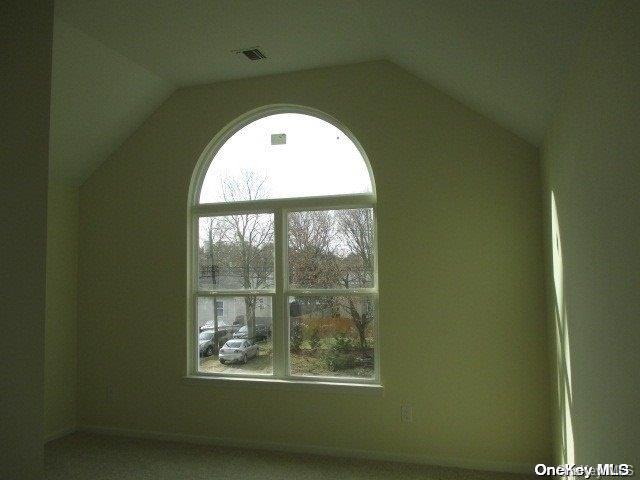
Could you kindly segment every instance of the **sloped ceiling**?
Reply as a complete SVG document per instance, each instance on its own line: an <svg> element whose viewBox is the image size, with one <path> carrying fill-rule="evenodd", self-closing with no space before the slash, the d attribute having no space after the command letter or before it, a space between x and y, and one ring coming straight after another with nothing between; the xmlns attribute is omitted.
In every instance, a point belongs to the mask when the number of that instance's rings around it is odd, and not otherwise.
<svg viewBox="0 0 640 480"><path fill-rule="evenodd" d="M55 20L54 27L50 145L50 178L57 182L77 186L84 182L98 165L102 163L160 104L173 90L173 85L120 54L108 48L83 32L60 20Z"/></svg>
<svg viewBox="0 0 640 480"><path fill-rule="evenodd" d="M396 63L536 145L540 145L564 85L583 32L595 6L596 0L313 0L192 0L188 2L152 0L57 0L56 5L56 37L54 42L53 151L54 170L78 183L84 180L92 169L122 142L174 87L384 58ZM269 58L254 63L232 51L252 46L259 46Z"/></svg>

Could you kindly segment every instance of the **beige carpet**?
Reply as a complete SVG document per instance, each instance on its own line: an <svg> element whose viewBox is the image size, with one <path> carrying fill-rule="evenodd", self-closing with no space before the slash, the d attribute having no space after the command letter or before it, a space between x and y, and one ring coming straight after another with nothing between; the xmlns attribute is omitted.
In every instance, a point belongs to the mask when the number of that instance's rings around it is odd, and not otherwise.
<svg viewBox="0 0 640 480"><path fill-rule="evenodd" d="M45 480L76 480L129 479L170 480L182 479L195 480L205 479L246 480L348 480L352 479L365 480L391 479L414 480L445 480L454 479L475 480L532 478L532 476L485 472L397 463L371 461L231 448L225 448L169 442L134 439L84 433L77 433L46 444L45 450Z"/></svg>

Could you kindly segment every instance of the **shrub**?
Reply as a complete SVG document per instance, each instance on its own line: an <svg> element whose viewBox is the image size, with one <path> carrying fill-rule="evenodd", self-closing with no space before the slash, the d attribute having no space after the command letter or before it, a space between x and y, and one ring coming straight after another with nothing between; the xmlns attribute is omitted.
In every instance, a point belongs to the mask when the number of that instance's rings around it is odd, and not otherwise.
<svg viewBox="0 0 640 480"><path fill-rule="evenodd" d="M353 351L354 347L352 339L344 333L340 333L334 336L332 344L330 350L336 353L350 353Z"/></svg>
<svg viewBox="0 0 640 480"><path fill-rule="evenodd" d="M339 353L331 350L325 355L324 360L329 370L334 372L347 369L352 368L356 366L356 359L353 354Z"/></svg>
<svg viewBox="0 0 640 480"><path fill-rule="evenodd" d="M299 351L301 347L303 340L303 328L300 322L291 322L291 334L290 343L292 351Z"/></svg>
<svg viewBox="0 0 640 480"><path fill-rule="evenodd" d="M315 328L312 333L310 339L310 345L313 350L317 350L319 348L320 344L320 336L319 332L317 328Z"/></svg>
<svg viewBox="0 0 640 480"><path fill-rule="evenodd" d="M334 336L332 343L328 351L324 356L324 360L329 370L334 372L351 368L356 367L357 360L353 352L354 351L354 347L352 339L344 333L340 333Z"/></svg>

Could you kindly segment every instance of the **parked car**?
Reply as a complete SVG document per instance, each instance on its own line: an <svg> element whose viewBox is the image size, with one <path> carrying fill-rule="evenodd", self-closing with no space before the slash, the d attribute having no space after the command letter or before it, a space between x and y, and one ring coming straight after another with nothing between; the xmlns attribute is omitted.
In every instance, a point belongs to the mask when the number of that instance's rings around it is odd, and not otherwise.
<svg viewBox="0 0 640 480"><path fill-rule="evenodd" d="M201 356L210 356L216 353L221 345L231 338L231 331L226 329L220 329L217 333L213 330L207 330L202 330L199 334L199 352Z"/></svg>
<svg viewBox="0 0 640 480"><path fill-rule="evenodd" d="M219 323L218 328L219 331L230 331L231 334L238 330L239 326L237 325L230 325L222 323ZM215 329L214 322L208 322L201 326L200 325L199 331L201 332L207 330L213 330Z"/></svg>
<svg viewBox="0 0 640 480"><path fill-rule="evenodd" d="M258 341L267 339L271 333L271 328L264 324L256 324L254 330L254 340ZM248 326L244 325L233 334L233 339L245 339L249 338L249 333Z"/></svg>
<svg viewBox="0 0 640 480"><path fill-rule="evenodd" d="M224 364L228 362L236 361L242 363L246 363L249 358L257 357L259 352L259 346L254 342L247 339L232 339L227 341L219 351L219 359L220 363Z"/></svg>

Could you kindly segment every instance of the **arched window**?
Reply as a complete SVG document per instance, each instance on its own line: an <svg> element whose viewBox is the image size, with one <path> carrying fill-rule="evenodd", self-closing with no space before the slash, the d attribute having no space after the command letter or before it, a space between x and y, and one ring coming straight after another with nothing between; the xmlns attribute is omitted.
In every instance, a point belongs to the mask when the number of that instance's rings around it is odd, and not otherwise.
<svg viewBox="0 0 640 480"><path fill-rule="evenodd" d="M280 380L329 381L356 383L379 383L375 186L366 155L353 136L334 119L318 111L300 107L279 106L257 110L242 117L216 136L204 152L193 177L190 198L191 291L190 375L272 378Z"/></svg>

